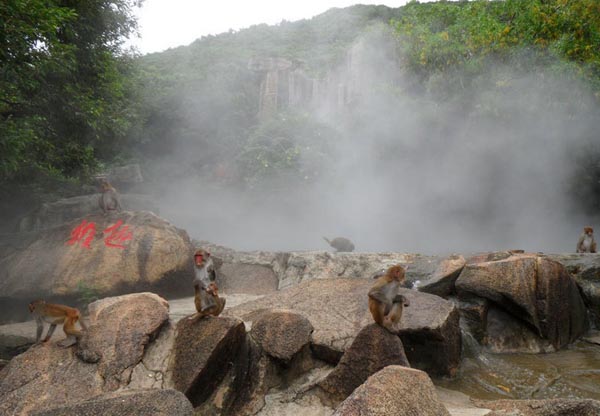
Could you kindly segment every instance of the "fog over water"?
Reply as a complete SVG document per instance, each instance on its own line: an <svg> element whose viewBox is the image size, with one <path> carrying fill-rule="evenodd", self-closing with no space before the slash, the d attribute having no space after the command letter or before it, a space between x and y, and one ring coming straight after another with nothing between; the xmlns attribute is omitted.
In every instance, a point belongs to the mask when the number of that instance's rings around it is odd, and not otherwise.
<svg viewBox="0 0 600 416"><path fill-rule="evenodd" d="M462 87L457 98L436 76L419 83L399 69L402 65L392 41L384 36L371 36L357 42L351 55L352 65L345 64L337 71L348 80L351 98L343 108L334 108L327 101L311 108L313 115L336 131L339 136L322 138L335 156L315 168L315 175L304 181L276 179L276 185L264 184L245 191L211 185L210 175L182 175L162 192L161 214L196 238L242 250L324 250L329 248L321 237L345 236L353 240L357 251L390 251L435 254L510 249L550 252L573 252L581 228L596 221L573 204L567 188L573 180L573 155L597 136L597 109L585 88L574 81L563 80L535 68L516 69L495 65L483 76L477 75L470 86ZM200 150L186 144L162 160L161 168L167 171L189 165ZM210 106L196 108L204 118L212 116ZM197 118L192 111L187 117L187 123L194 123ZM468 75L456 74L456 79L468 79Z"/></svg>

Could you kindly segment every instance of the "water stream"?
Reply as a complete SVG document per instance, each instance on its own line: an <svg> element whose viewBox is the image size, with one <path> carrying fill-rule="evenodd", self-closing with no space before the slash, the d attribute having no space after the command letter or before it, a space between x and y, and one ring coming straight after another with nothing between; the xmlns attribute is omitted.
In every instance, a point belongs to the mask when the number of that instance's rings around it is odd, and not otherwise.
<svg viewBox="0 0 600 416"><path fill-rule="evenodd" d="M464 358L457 377L453 379L435 379L435 384L450 389L460 391L474 398L491 400L498 399L536 399L559 398L587 398L600 400L600 345L584 341L579 341L558 352L543 354L495 354L485 350L467 336L463 337L464 347Z"/></svg>

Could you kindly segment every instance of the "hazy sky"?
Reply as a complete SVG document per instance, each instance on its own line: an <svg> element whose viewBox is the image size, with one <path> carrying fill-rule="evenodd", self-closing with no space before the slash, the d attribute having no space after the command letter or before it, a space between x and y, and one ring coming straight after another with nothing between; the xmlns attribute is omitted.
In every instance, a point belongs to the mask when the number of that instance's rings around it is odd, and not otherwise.
<svg viewBox="0 0 600 416"><path fill-rule="evenodd" d="M355 4L384 4L390 7L398 7L405 4L408 0L379 1L333 0L276 1L272 0L221 0L217 1L197 0L145 0L142 8L137 13L139 20L141 39L133 39L133 44L143 53L158 52L169 48L188 44L204 35L223 33L231 29L236 30L260 23L275 24L285 20L292 21L315 16L333 7L346 7Z"/></svg>

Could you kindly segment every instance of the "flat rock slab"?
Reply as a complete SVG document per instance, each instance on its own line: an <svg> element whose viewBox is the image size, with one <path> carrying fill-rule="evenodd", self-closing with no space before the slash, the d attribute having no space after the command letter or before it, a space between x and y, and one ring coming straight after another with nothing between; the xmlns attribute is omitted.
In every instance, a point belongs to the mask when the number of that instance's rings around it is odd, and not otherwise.
<svg viewBox="0 0 600 416"><path fill-rule="evenodd" d="M223 315L239 317L250 325L269 309L287 309L304 315L314 327L312 338L313 352L321 359L336 364L362 328L373 322L368 306L367 294L373 282L366 279L319 279L308 281L260 299L243 304L225 311ZM410 363L417 368L424 366L433 372L448 375L455 371L460 361L461 344L458 309L450 302L436 296L412 290L406 290L402 293L409 299L411 306L405 308L401 323L401 338Z"/></svg>
<svg viewBox="0 0 600 416"><path fill-rule="evenodd" d="M139 416L193 416L193 408L191 404L183 394L175 390L147 389L149 390L132 390L101 395L88 400L70 405L33 413L33 416L57 416L76 415L95 416L116 415Z"/></svg>

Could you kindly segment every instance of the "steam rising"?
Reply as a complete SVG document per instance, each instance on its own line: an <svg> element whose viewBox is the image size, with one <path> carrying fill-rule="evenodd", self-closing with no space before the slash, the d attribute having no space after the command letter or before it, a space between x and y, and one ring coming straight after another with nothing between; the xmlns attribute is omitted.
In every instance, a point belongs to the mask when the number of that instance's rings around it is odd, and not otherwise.
<svg viewBox="0 0 600 416"><path fill-rule="evenodd" d="M573 251L582 226L595 223L570 202L567 188L573 172L572 155L593 137L596 108L584 88L573 81L555 78L542 68L513 69L499 65L491 66L488 73L471 80L467 74L455 74L456 84L444 85L439 76L417 81L404 71L394 41L380 33L365 36L356 43L351 54L351 63L338 69L338 75L349 83L351 100L341 109L324 102L312 107L312 116L339 132L339 139L324 138L334 150L333 157L317 169L316 178L244 190L213 185L209 175L184 176L165 186L160 202L161 214L196 238L244 250L329 250L322 237L348 236L354 243L357 251L391 251L433 254L510 249L551 252ZM201 151L186 140L162 161L162 168L175 169L190 165L190 158L200 158ZM185 123L220 115L212 112L210 103L190 103ZM460 79L471 81L474 87L460 87ZM573 103L554 107L551 102Z"/></svg>

